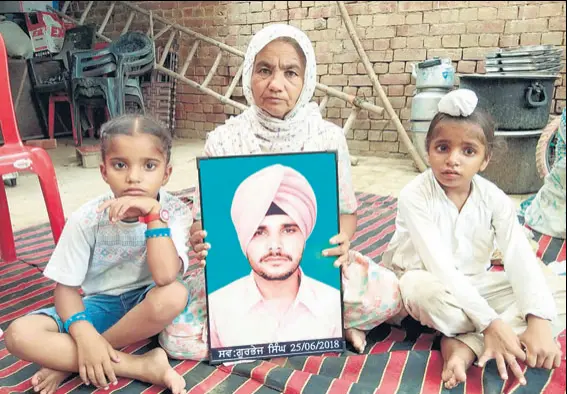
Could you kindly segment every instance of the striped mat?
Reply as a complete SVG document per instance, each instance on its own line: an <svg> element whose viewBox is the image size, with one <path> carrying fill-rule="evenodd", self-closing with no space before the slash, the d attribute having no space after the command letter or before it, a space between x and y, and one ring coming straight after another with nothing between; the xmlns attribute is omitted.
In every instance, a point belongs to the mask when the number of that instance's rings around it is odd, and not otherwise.
<svg viewBox="0 0 567 394"><path fill-rule="evenodd" d="M445 393L441 380L442 361L438 341L433 334L417 324L401 330L383 324L368 334L368 345L364 355L356 355L349 350L345 355L330 354L319 356L285 358L226 367L212 367L205 363L170 361L176 370L185 377L187 388L191 394L211 393L266 394L279 392L312 394L331 393L408 393ZM53 244L48 224L16 232L16 239L19 261L8 265L0 264L0 328L5 329L12 320L35 309L51 305L54 285L44 278L41 273L53 249ZM565 375L566 369L564 360L560 368L551 373L543 370L529 370L526 374L529 385L523 388L515 381L511 380L505 384L499 378L495 364L491 362L483 369L471 367L467 384L454 389L450 393L484 394L497 393L566 393ZM354 244L356 249L379 261L393 233L396 210L396 198L365 194L360 194L359 227ZM30 378L39 367L15 358L6 351L4 341L0 339L0 394L33 392L30 388ZM538 253L547 263L560 258L565 259L565 242L536 234L540 247ZM111 391L122 393L160 393L163 389L120 378L119 384ZM84 387L76 376L62 385L58 392L92 393L96 389ZM128 347L124 351L141 354L157 345L154 338ZM191 204L191 190L185 190L176 194ZM560 339L565 352L565 334Z"/></svg>

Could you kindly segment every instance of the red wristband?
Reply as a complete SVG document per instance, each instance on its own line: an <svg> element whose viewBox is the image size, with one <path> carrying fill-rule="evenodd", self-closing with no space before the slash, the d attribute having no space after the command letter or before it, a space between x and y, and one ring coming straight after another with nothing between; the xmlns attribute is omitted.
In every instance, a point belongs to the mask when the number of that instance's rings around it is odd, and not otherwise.
<svg viewBox="0 0 567 394"><path fill-rule="evenodd" d="M169 213L166 209L161 209L159 213L146 215L147 216L141 216L139 217L139 221L143 223L148 223L156 220L160 220L166 224L169 220Z"/></svg>

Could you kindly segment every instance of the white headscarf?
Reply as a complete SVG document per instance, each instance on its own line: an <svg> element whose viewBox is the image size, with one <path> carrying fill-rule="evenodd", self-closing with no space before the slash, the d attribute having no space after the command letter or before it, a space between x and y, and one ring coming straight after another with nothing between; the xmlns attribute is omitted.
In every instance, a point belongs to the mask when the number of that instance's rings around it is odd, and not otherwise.
<svg viewBox="0 0 567 394"><path fill-rule="evenodd" d="M263 150L273 152L296 151L302 147L307 139L322 132L324 122L317 104L311 101L316 87L316 66L315 53L310 40L302 31L290 25L282 24L273 24L264 28L254 35L248 46L244 61L242 80L244 94L250 107L237 117L227 120L226 124L230 125L236 123L240 126L248 126L258 139ZM274 40L283 37L288 37L294 39L302 49L306 59L306 63L303 88L294 108L282 119L275 118L264 111L254 103L251 86L251 81L256 55L268 44Z"/></svg>
<svg viewBox="0 0 567 394"><path fill-rule="evenodd" d="M274 24L266 27L254 35L248 47L244 60L242 81L244 93L250 107L241 114L231 118L207 135L204 154L210 157L243 155L269 153L274 154L307 151L323 151L336 150L338 154L339 205L341 213L354 213L358 205L353 187L348 146L343 130L335 124L324 120L316 103L311 101L316 87L316 65L314 49L308 37L300 30L289 25ZM303 87L295 107L282 119L274 118L255 105L251 89L251 81L256 55L271 41L284 37L293 38L303 50L306 60L305 74ZM195 218L200 221L199 191L197 187L194 209Z"/></svg>

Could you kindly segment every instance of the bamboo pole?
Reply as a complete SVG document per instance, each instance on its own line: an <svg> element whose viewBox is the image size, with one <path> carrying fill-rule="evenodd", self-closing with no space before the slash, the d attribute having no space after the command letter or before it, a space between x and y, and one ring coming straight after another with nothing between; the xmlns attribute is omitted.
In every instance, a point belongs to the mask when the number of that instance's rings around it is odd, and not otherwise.
<svg viewBox="0 0 567 394"><path fill-rule="evenodd" d="M106 26L114 9L116 3L117 2L113 1L108 9L108 10L104 19L98 31L99 35L103 33Z"/></svg>
<svg viewBox="0 0 567 394"><path fill-rule="evenodd" d="M95 1L90 1L87 5L79 20L79 25L82 25L84 22L87 16L87 15L91 9L94 2Z"/></svg>
<svg viewBox="0 0 567 394"><path fill-rule="evenodd" d="M320 83L317 83L316 87L320 90L333 97L341 99L359 108L371 111L379 115L383 114L384 108L375 105L357 96L354 96L337 90L329 87Z"/></svg>
<svg viewBox="0 0 567 394"><path fill-rule="evenodd" d="M321 101L319 105L319 108L322 113L325 110L328 103L329 97L329 95L325 95Z"/></svg>
<svg viewBox="0 0 567 394"><path fill-rule="evenodd" d="M133 11L131 11L125 25L124 26L121 32L121 35L125 34L128 30L135 16L135 12Z"/></svg>
<svg viewBox="0 0 567 394"><path fill-rule="evenodd" d="M164 34L170 29L172 28L172 25L168 25L163 28L153 37L154 41L156 40Z"/></svg>
<svg viewBox="0 0 567 394"><path fill-rule="evenodd" d="M200 85L204 88L208 86L215 74L222 58L222 51L219 51L215 60L205 79Z"/></svg>
<svg viewBox="0 0 567 394"><path fill-rule="evenodd" d="M235 74L224 96L225 97L230 98L240 79L242 75L243 71L243 67L244 63L242 63Z"/></svg>
<svg viewBox="0 0 567 394"><path fill-rule="evenodd" d="M160 60L159 61L159 65L163 66L167 57L175 36L177 33L176 31L172 31L166 44L164 49Z"/></svg>
<svg viewBox="0 0 567 394"><path fill-rule="evenodd" d="M64 13L66 13L68 9L72 2L73 1L65 1L63 7L61 11Z"/></svg>
<svg viewBox="0 0 567 394"><path fill-rule="evenodd" d="M249 107L224 96L209 88L203 87L199 84L189 79L184 76L178 74L158 64L155 67L155 69L181 81L202 92L212 96L224 104L228 104L239 109L243 111Z"/></svg>
<svg viewBox="0 0 567 394"><path fill-rule="evenodd" d="M180 72L178 73L184 77L190 64L199 46L201 41L196 39L184 63Z"/></svg>
<svg viewBox="0 0 567 394"><path fill-rule="evenodd" d="M381 86L361 43L357 35L349 15L343 1L337 1L338 6L348 32L359 55L363 63L367 73L375 88L383 105L390 116L396 127L398 134L412 157L419 171L424 172L427 168L421 157L418 153L405 130Z"/></svg>
<svg viewBox="0 0 567 394"><path fill-rule="evenodd" d="M154 40L154 27L153 16L153 12L151 9L149 12L149 27L147 35L153 40Z"/></svg>

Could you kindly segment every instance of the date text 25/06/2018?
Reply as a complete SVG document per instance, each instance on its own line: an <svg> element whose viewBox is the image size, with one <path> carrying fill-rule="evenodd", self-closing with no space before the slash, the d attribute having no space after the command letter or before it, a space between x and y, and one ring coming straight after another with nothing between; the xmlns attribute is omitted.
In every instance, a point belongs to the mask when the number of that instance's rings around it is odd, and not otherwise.
<svg viewBox="0 0 567 394"><path fill-rule="evenodd" d="M345 349L345 342L343 338L332 338L328 339L323 339L273 343L212 349L211 354L211 363L217 363L270 358L275 357L292 356L314 354L332 352L343 352Z"/></svg>

